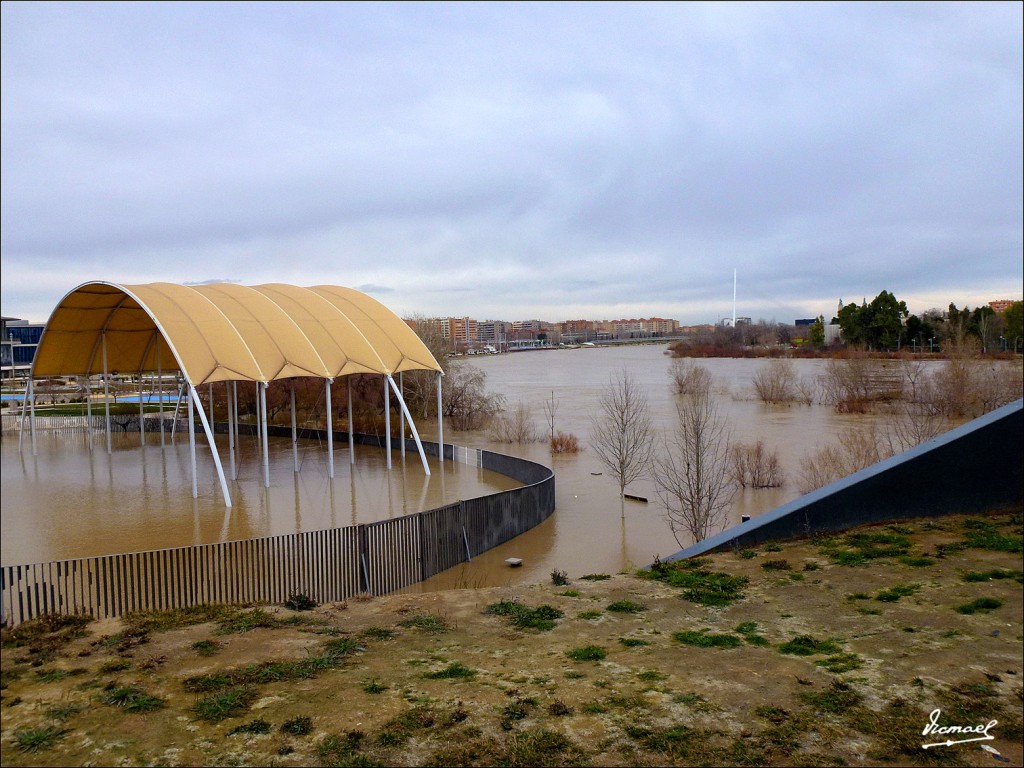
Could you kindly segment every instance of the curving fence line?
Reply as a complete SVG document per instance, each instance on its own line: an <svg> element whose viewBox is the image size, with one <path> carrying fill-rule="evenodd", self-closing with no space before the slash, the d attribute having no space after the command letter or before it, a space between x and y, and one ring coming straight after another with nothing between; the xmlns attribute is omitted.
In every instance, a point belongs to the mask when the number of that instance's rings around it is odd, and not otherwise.
<svg viewBox="0 0 1024 768"><path fill-rule="evenodd" d="M299 593L321 602L341 601L361 594L381 595L417 583L507 541L541 523L555 510L554 471L537 463L497 453L445 444L444 457L495 471L525 484L521 487L385 521L317 531L158 550L21 565L0 565L3 624L13 626L45 614L89 614L97 618L117 617L131 611L179 608L210 603L279 603ZM360 434L354 438L362 444L384 445L384 438ZM303 437L326 439L326 431L303 429ZM423 442L425 451L437 457L438 444ZM334 432L334 440L347 439L347 432Z"/></svg>

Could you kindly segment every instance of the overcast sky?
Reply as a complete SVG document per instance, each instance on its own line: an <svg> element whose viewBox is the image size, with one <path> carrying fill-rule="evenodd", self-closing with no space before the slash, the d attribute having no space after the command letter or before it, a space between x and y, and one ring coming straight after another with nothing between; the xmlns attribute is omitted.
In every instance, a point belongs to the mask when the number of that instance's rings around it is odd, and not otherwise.
<svg viewBox="0 0 1024 768"><path fill-rule="evenodd" d="M42 322L66 293L85 281L337 284L360 288L403 315L467 315L480 319L608 319L657 315L688 323L711 322L732 314L734 268L738 273L738 315L784 322L835 312L837 304L892 291L917 314L931 307L1021 298L1024 237L1022 4L698 4L72 4L2 3L2 313Z"/></svg>

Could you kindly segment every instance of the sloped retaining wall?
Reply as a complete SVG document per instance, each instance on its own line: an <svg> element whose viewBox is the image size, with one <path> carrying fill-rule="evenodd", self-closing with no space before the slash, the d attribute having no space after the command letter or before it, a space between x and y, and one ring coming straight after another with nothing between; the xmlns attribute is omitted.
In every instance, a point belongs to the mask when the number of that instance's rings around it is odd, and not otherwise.
<svg viewBox="0 0 1024 768"><path fill-rule="evenodd" d="M678 552L666 560L684 559L717 550L752 546L766 541L805 537L819 532L840 531L863 524L902 519L979 512L1024 503L1024 400L1018 400L929 441L808 494Z"/></svg>

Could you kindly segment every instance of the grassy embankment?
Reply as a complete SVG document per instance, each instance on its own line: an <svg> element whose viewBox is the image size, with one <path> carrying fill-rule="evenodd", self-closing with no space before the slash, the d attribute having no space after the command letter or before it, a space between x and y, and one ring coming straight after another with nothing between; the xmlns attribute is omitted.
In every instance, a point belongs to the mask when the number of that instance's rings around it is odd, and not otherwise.
<svg viewBox="0 0 1024 768"><path fill-rule="evenodd" d="M389 596L321 606L223 606L127 616L123 621L52 619L3 632L2 765L560 765L996 764L976 743L921 749L930 711L941 708L943 724L973 726L997 719L990 744L1017 766L1022 762L1022 517L1019 509L986 516L907 521L825 537L721 554L642 574L572 575L569 583Z"/></svg>

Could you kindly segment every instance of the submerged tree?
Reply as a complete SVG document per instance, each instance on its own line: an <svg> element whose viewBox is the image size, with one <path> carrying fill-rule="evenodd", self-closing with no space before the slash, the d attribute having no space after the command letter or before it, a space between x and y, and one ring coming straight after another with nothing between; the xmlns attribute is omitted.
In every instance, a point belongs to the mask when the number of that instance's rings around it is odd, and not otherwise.
<svg viewBox="0 0 1024 768"><path fill-rule="evenodd" d="M710 387L681 397L677 404L677 419L673 434L666 439L662 450L653 463L653 478L666 511L666 519L673 535L681 547L689 544L688 537L694 542L700 542L717 529L722 529L736 486L730 468L731 434L727 421L721 416Z"/></svg>
<svg viewBox="0 0 1024 768"><path fill-rule="evenodd" d="M649 471L653 449L653 430L648 411L648 400L640 387L627 369L622 369L611 377L610 383L599 399L600 412L592 421L592 447L600 460L616 479L619 485L621 512L624 518L624 491L626 486L644 476Z"/></svg>

